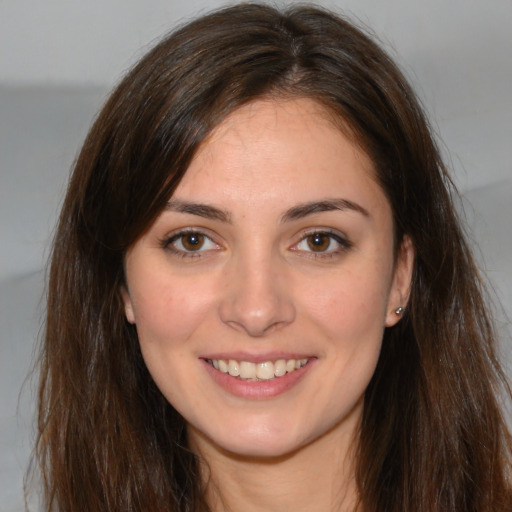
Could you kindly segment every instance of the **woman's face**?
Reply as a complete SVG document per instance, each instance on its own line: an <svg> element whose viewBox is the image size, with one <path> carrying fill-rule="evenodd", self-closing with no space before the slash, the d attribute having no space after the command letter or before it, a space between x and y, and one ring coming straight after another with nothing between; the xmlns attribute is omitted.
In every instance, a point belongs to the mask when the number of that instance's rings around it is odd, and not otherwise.
<svg viewBox="0 0 512 512"><path fill-rule="evenodd" d="M352 437L361 415L363 396L378 360L384 328L400 320L394 311L407 300L413 252L406 240L395 262L390 204L374 178L371 160L329 121L319 105L308 99L288 101L260 100L238 109L223 121L199 150L165 210L128 252L125 263L127 288L123 291L127 319L136 325L144 360L160 391L188 422L190 436L209 447L247 456L282 456L312 442Z"/></svg>

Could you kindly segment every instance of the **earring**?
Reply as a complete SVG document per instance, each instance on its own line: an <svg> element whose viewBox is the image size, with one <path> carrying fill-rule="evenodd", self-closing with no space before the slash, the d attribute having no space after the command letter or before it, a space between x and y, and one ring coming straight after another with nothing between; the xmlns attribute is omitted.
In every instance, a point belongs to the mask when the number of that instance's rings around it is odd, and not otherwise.
<svg viewBox="0 0 512 512"><path fill-rule="evenodd" d="M405 311L405 307L400 306L396 309L395 310L395 314L398 315L402 315Z"/></svg>

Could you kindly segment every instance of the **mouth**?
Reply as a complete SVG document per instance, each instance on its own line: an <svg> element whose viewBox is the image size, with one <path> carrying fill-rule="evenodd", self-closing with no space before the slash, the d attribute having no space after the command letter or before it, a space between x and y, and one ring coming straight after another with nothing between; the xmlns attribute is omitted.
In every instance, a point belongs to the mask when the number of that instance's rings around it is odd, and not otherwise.
<svg viewBox="0 0 512 512"><path fill-rule="evenodd" d="M221 373L228 374L236 379L249 382L268 381L278 379L303 367L309 362L307 357L302 359L281 359L256 363L248 361L229 359L230 360L220 359L205 359L206 362Z"/></svg>

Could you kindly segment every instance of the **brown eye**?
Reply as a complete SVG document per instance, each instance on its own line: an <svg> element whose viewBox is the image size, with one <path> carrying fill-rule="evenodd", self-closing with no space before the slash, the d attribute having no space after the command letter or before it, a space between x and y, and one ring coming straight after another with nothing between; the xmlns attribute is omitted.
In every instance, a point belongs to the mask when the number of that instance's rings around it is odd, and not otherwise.
<svg viewBox="0 0 512 512"><path fill-rule="evenodd" d="M205 236L200 233L191 232L181 235L181 244L184 250L189 251L196 251L200 250L203 246L205 242Z"/></svg>
<svg viewBox="0 0 512 512"><path fill-rule="evenodd" d="M319 230L314 232L306 233L300 241L296 245L292 247L292 250L307 253L311 256L322 257L332 257L339 255L348 250L352 247L352 244L345 236L338 232L324 231Z"/></svg>
<svg viewBox="0 0 512 512"><path fill-rule="evenodd" d="M316 252L323 252L327 250L331 245L332 237L324 233L315 233L306 237L306 241L307 239L307 244L310 250Z"/></svg>
<svg viewBox="0 0 512 512"><path fill-rule="evenodd" d="M173 235L166 239L163 239L161 243L162 247L177 256L185 258L197 258L206 255L204 254L222 250L222 246L218 245L208 235L198 231L186 229Z"/></svg>

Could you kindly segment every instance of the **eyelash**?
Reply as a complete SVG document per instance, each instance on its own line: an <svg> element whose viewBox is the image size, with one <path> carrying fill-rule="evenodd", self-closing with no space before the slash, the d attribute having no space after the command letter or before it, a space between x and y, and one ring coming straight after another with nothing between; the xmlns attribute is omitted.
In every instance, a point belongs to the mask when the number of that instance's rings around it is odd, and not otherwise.
<svg viewBox="0 0 512 512"><path fill-rule="evenodd" d="M181 240L181 244L183 247L183 238L188 235L196 235L203 238L203 239L217 248L220 247L217 243L212 240L212 238L200 230L191 228L192 229L185 229L171 235L171 236L164 238L161 242L161 246L172 253L172 254L181 258L197 258L202 256L202 253L210 251L211 249L202 250L202 246L197 250L192 250L180 249L172 245Z"/></svg>
<svg viewBox="0 0 512 512"><path fill-rule="evenodd" d="M307 239L310 237L317 236L327 237L329 240L328 250L323 251L303 250L307 257L317 259L329 259L338 256L353 247L353 244L346 237L335 231L325 230L311 230L311 231L304 233L299 241L292 248L292 250L299 251L298 246L303 243L307 243ZM334 242L339 246L334 249L329 249L332 242Z"/></svg>
<svg viewBox="0 0 512 512"><path fill-rule="evenodd" d="M327 230L312 230L303 234L299 241L291 247L291 251L301 252L309 258L318 259L327 259L335 257L352 248L353 244L344 236L338 232ZM211 251L213 249L203 249L203 244L197 251L177 248L174 244L180 240L183 247L183 238L188 235L196 235L200 237L217 248L221 247L209 236L199 229L190 228L182 230L167 237L161 241L161 246L176 256L182 258L196 258L203 257L205 252ZM319 251L299 249L300 244L307 243L308 238L314 236L327 237L329 240L328 250ZM334 249L330 249L332 242L336 243L338 247Z"/></svg>

